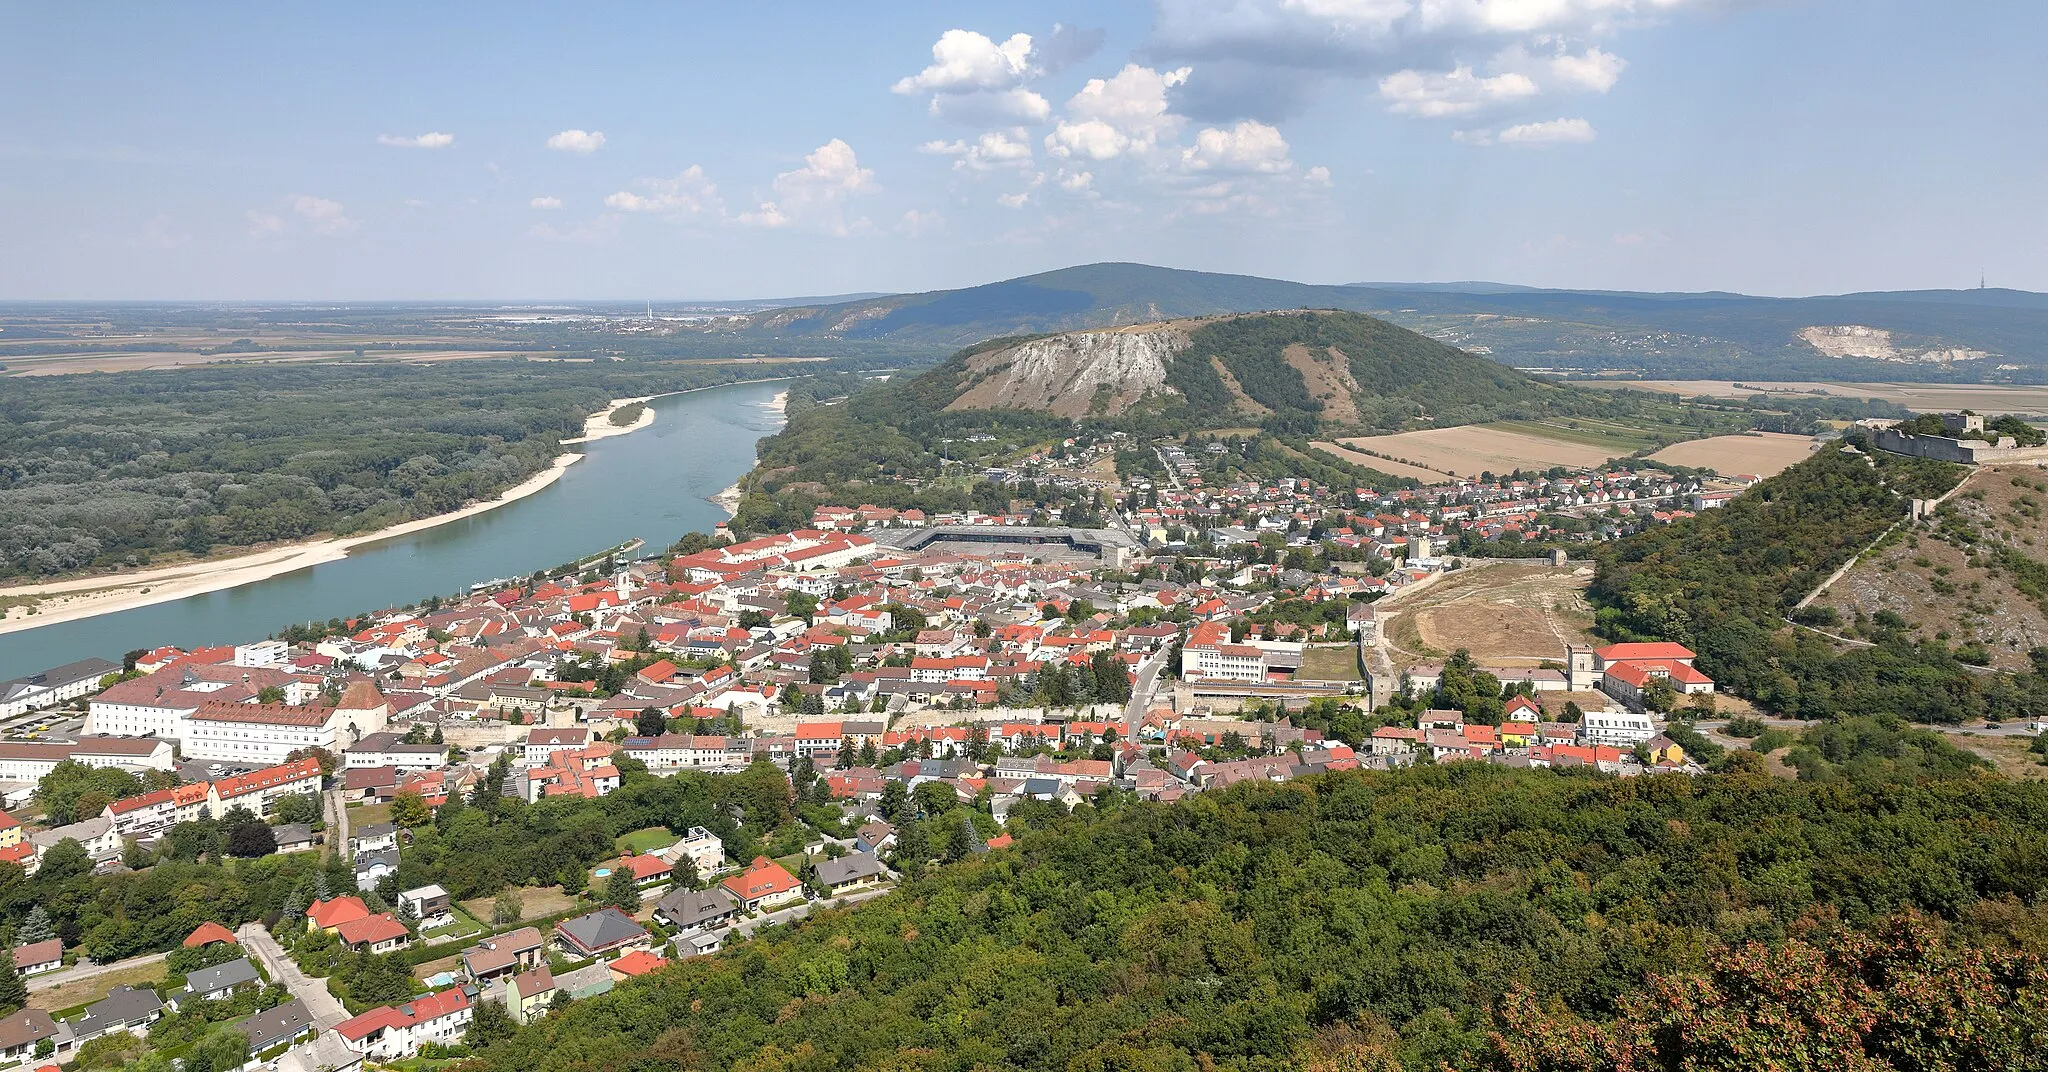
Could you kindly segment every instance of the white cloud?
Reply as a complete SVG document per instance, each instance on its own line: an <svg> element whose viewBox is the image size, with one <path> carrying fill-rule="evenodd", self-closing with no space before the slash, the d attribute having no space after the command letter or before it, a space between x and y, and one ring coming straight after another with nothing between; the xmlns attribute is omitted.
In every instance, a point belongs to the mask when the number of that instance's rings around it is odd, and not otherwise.
<svg viewBox="0 0 2048 1072"><path fill-rule="evenodd" d="M1184 123L1184 118L1171 112L1168 91L1186 82L1192 68L1162 71L1132 63L1109 79L1091 79L1067 102L1066 115L1044 141L1049 151L1061 157L1078 156L1093 160L1106 160L1128 153L1145 154L1163 139L1171 138Z"/></svg>
<svg viewBox="0 0 2048 1072"><path fill-rule="evenodd" d="M1331 173L1327 167L1318 165L1309 169L1303 175L1304 181L1310 185L1326 187L1332 185Z"/></svg>
<svg viewBox="0 0 2048 1072"><path fill-rule="evenodd" d="M1555 120L1515 125L1501 131L1497 136L1498 141L1503 144L1531 147L1542 147L1560 144L1585 143L1594 141L1597 135L1595 130L1587 120L1580 118L1560 118Z"/></svg>
<svg viewBox="0 0 2048 1072"><path fill-rule="evenodd" d="M1028 167L1034 158L1031 146L1017 133L992 131L981 134L974 142L934 140L919 147L923 152L954 157L954 168L962 170L984 171L1000 167Z"/></svg>
<svg viewBox="0 0 2048 1072"><path fill-rule="evenodd" d="M414 136L379 135L377 139L378 144L390 147L421 149L440 149L448 147L454 143L456 137L452 134L441 132L429 132Z"/></svg>
<svg viewBox="0 0 2048 1072"><path fill-rule="evenodd" d="M800 225L812 226L834 235L846 236L865 221L846 222L842 205L846 198L876 190L872 170L859 166L854 149L837 137L806 156L804 167L779 174L773 182L774 199L762 202L758 209L737 217L743 223L772 228Z"/></svg>
<svg viewBox="0 0 2048 1072"><path fill-rule="evenodd" d="M1071 171L1061 169L1057 174L1057 183L1061 189L1074 194L1084 194L1093 192L1094 176L1091 172L1083 170Z"/></svg>
<svg viewBox="0 0 2048 1072"><path fill-rule="evenodd" d="M1512 72L1490 77L1477 76L1470 67L1460 66L1449 72L1400 71L1382 78L1378 91L1392 112L1431 118L1464 115L1497 105L1523 100L1538 94L1540 90L1536 83L1525 75Z"/></svg>
<svg viewBox="0 0 2048 1072"><path fill-rule="evenodd" d="M1021 84L1036 73L1032 60L1032 37L1018 32L999 44L980 32L949 28L931 48L933 62L916 75L902 78L891 87L896 94L937 93L963 93L1006 89Z"/></svg>
<svg viewBox="0 0 2048 1072"><path fill-rule="evenodd" d="M253 237L278 238L301 232L328 237L343 235L357 230L360 224L347 215L343 203L307 194L293 194L281 199L281 211L252 209L245 213Z"/></svg>
<svg viewBox="0 0 2048 1072"><path fill-rule="evenodd" d="M1194 147L1183 151L1183 164L1192 171L1212 170L1264 174L1281 174L1293 169L1288 144L1277 128L1252 120L1245 120L1228 129L1204 129L1196 135Z"/></svg>
<svg viewBox="0 0 2048 1072"><path fill-rule="evenodd" d="M539 210L557 210L563 207L562 199L551 196L540 196L532 199L529 204L531 208Z"/></svg>
<svg viewBox="0 0 2048 1072"><path fill-rule="evenodd" d="M1023 87L1015 87L1006 90L966 94L942 94L933 96L927 111L932 117L967 123L1010 122L1042 123L1051 115L1051 105L1041 94Z"/></svg>
<svg viewBox="0 0 2048 1072"><path fill-rule="evenodd" d="M674 177L667 179L642 179L636 184L645 192L619 191L608 196L604 202L607 208L620 212L655 214L673 217L693 217L707 211L722 212L722 202L718 197L716 185L707 177L701 166L693 165Z"/></svg>
<svg viewBox="0 0 2048 1072"><path fill-rule="evenodd" d="M913 237L920 235L943 224L944 217L936 211L927 211L912 209L905 212L899 221L898 230Z"/></svg>
<svg viewBox="0 0 2048 1072"><path fill-rule="evenodd" d="M1565 88L1588 92L1605 93L1612 89L1627 66L1627 60L1594 46L1577 56L1561 52L1549 61L1554 80Z"/></svg>
<svg viewBox="0 0 2048 1072"><path fill-rule="evenodd" d="M997 203L1003 207L1011 209L1020 209L1030 202L1031 196L1029 191L999 195L996 199Z"/></svg>
<svg viewBox="0 0 2048 1072"><path fill-rule="evenodd" d="M595 152L605 144L606 138L602 132L577 129L570 129L559 132L547 139L546 145L549 149L586 155Z"/></svg>

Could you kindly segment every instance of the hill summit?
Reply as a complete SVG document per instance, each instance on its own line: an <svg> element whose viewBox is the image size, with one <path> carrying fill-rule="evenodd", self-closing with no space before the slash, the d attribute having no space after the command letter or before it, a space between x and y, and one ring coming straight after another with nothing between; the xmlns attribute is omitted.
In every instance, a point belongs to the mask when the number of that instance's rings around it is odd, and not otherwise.
<svg viewBox="0 0 2048 1072"><path fill-rule="evenodd" d="M1522 401L1537 406L1563 389L1367 315L1343 311L1303 310L1200 318L991 341L962 351L907 386L923 404L937 410L1025 410L1072 418L1179 413L1194 419L1341 428L1397 426L1411 419L1457 422L1467 409L1492 414Z"/></svg>

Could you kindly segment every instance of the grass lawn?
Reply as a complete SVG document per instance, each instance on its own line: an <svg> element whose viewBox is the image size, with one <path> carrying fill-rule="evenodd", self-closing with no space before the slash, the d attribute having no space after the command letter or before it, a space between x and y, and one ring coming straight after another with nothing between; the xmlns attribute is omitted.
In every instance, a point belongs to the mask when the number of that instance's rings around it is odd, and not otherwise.
<svg viewBox="0 0 2048 1072"><path fill-rule="evenodd" d="M1362 680L1355 646L1349 643L1341 645L1304 647L1302 665L1296 676L1297 680L1334 681L1351 681Z"/></svg>
<svg viewBox="0 0 2048 1072"><path fill-rule="evenodd" d="M351 832L366 826L390 822L391 806L388 802L350 806L347 813Z"/></svg>
<svg viewBox="0 0 2048 1072"><path fill-rule="evenodd" d="M522 919L533 920L568 911L576 905L575 899L563 893L560 888L551 886L519 888L524 907ZM480 921L490 919L494 904L494 897L482 897L460 903L460 908L472 918Z"/></svg>
<svg viewBox="0 0 2048 1072"><path fill-rule="evenodd" d="M63 1010L96 1002L105 997L114 987L125 984L139 986L156 984L164 978L167 968L159 962L111 971L86 979L32 992L28 1000L28 1007L48 1011Z"/></svg>
<svg viewBox="0 0 2048 1072"><path fill-rule="evenodd" d="M480 936L488 929L482 922L458 905L454 911L456 918L453 924L420 932L420 937L430 943L437 943L465 938L473 935Z"/></svg>
<svg viewBox="0 0 2048 1072"><path fill-rule="evenodd" d="M643 854L673 844L677 838L666 827L650 827L620 836L617 840L617 846L621 852L630 851Z"/></svg>

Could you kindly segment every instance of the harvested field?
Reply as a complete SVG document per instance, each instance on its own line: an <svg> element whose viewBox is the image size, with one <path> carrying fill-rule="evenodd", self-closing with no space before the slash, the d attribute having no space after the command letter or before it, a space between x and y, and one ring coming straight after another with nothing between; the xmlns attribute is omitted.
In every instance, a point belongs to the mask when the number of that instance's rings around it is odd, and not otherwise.
<svg viewBox="0 0 2048 1072"><path fill-rule="evenodd" d="M1397 477L1410 477L1430 484L1447 482L1452 475L1433 470L1374 457L1346 447L1336 442L1314 441L1311 446L1327 452L1343 460Z"/></svg>
<svg viewBox="0 0 2048 1072"><path fill-rule="evenodd" d="M1590 634L1592 615L1584 597L1592 571L1513 563L1471 566L1445 576L1417 594L1392 606L1393 617L1384 629L1394 656L1406 656L1406 662L1440 659L1463 647L1477 663L1531 665L1544 660L1563 660L1566 644L1595 644Z"/></svg>
<svg viewBox="0 0 2048 1072"><path fill-rule="evenodd" d="M1546 469L1557 466L1581 469L1597 467L1616 455L1604 446L1562 440L1524 431L1483 425L1475 425L1342 440L1344 444L1407 460L1415 465L1465 477L1478 477L1482 472L1507 473L1519 469Z"/></svg>
<svg viewBox="0 0 2048 1072"><path fill-rule="evenodd" d="M1724 476L1742 474L1770 477L1809 457L1813 451L1814 440L1808 436L1779 433L1753 433L1749 434L1720 436L1677 444L1663 449L1650 456L1654 460L1671 464L1712 469Z"/></svg>
<svg viewBox="0 0 2048 1072"><path fill-rule="evenodd" d="M577 900L562 892L561 887L528 887L517 889L523 900L522 919L533 920L569 911L577 906ZM480 921L489 921L492 917L495 895L461 902L461 908Z"/></svg>
<svg viewBox="0 0 2048 1072"><path fill-rule="evenodd" d="M1953 412L1966 408L1982 413L2013 413L2025 415L2048 415L2048 386L1922 384L1914 383L1850 383L1810 381L1757 383L1703 380L1579 380L1576 386L1655 391L1689 397L1745 398L1758 394L1799 394L1878 399L1893 402L1918 412Z"/></svg>

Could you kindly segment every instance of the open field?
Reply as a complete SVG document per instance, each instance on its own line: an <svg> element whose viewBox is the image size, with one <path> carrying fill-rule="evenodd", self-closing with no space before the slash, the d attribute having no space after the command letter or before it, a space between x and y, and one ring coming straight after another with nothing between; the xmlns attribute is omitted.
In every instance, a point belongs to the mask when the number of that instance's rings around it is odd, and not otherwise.
<svg viewBox="0 0 2048 1072"><path fill-rule="evenodd" d="M522 919L531 920L567 912L578 904L575 899L563 893L559 887L527 887L517 889L523 900ZM492 918L495 896L478 898L460 903L460 907L472 917L481 922L487 922Z"/></svg>
<svg viewBox="0 0 2048 1072"><path fill-rule="evenodd" d="M1811 456L1815 443L1810 436L1760 432L1747 434L1720 436L1677 444L1663 449L1649 456L1654 460L1671 464L1712 469L1724 476L1742 474L1770 477Z"/></svg>
<svg viewBox="0 0 2048 1072"><path fill-rule="evenodd" d="M124 984L141 987L161 983L167 969L160 960L149 963L102 973L85 979L31 992L26 1005L30 1008L52 1011L66 1009L100 1000L116 987Z"/></svg>
<svg viewBox="0 0 2048 1072"><path fill-rule="evenodd" d="M1544 660L1563 660L1567 644L1591 645L1592 614L1583 594L1592 577L1589 569L1565 569L1517 563L1475 565L1446 575L1410 600L1402 600L1384 631L1396 656L1407 656L1406 662L1440 659L1463 647L1478 663L1532 666Z"/></svg>
<svg viewBox="0 0 2048 1072"><path fill-rule="evenodd" d="M645 853L674 844L677 840L674 834L663 827L651 827L622 835L616 840L617 847L622 851L630 851L636 853Z"/></svg>
<svg viewBox="0 0 2048 1072"><path fill-rule="evenodd" d="M1474 425L1341 440L1343 444L1394 456L1419 466L1465 477L1476 477L1485 472L1503 474L1519 469L1548 469L1555 466L1583 469L1598 467L1611 458L1631 451L1561 439L1548 434L1535 434L1525 428Z"/></svg>
<svg viewBox="0 0 2048 1072"><path fill-rule="evenodd" d="M1371 456L1331 441L1316 441L1311 443L1312 447L1325 451L1343 460L1379 471L1395 477L1409 477L1428 483L1443 483L1450 479L1451 474Z"/></svg>
<svg viewBox="0 0 2048 1072"><path fill-rule="evenodd" d="M1335 646L1312 646L1304 649L1302 666L1295 676L1296 680L1313 681L1356 681L1362 679L1355 646L1349 643Z"/></svg>
<svg viewBox="0 0 2048 1072"><path fill-rule="evenodd" d="M1798 394L1877 399L1893 402L1918 412L1953 412L1965 408L1986 413L2015 413L2025 415L2048 415L2048 386L1892 383L1843 383L1810 381L1757 383L1703 380L1574 380L1575 386L1656 391L1688 397L1746 398L1758 394Z"/></svg>

